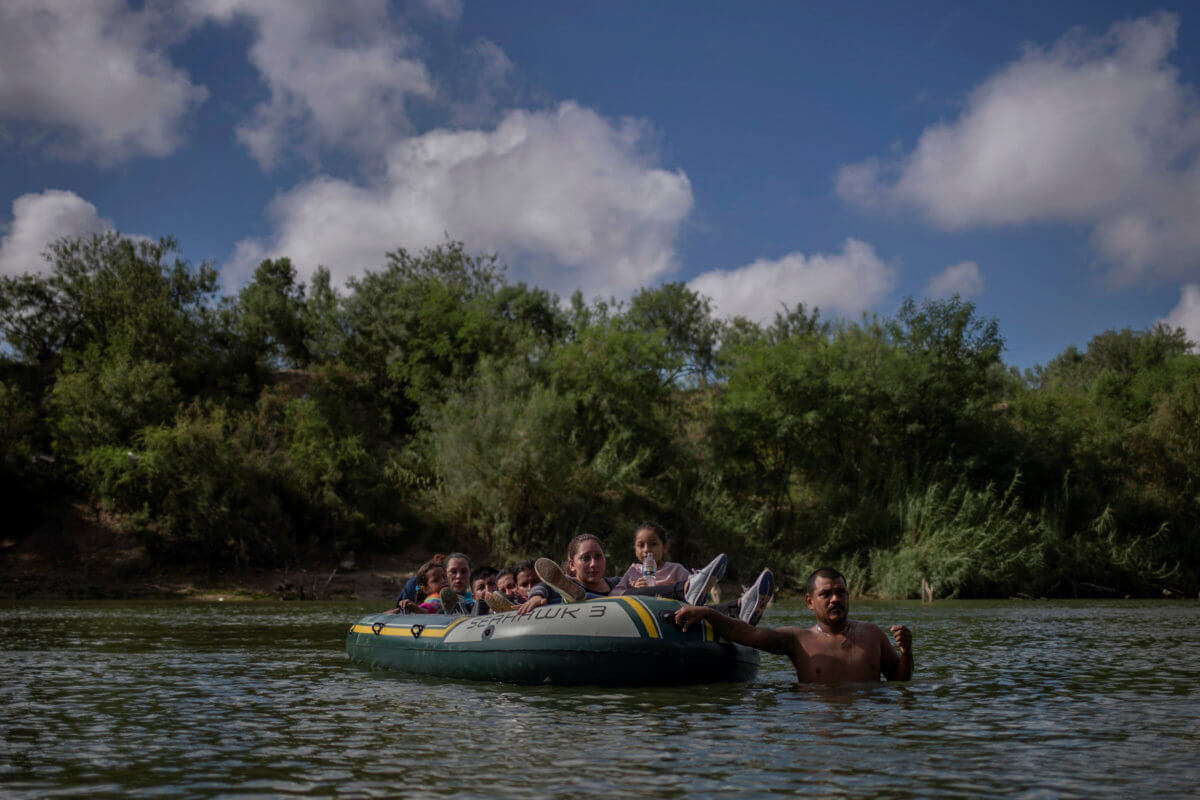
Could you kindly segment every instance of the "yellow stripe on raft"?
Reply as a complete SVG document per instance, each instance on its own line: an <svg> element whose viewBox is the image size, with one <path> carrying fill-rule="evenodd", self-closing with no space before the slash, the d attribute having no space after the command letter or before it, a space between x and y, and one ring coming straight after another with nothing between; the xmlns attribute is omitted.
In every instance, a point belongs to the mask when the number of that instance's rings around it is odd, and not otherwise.
<svg viewBox="0 0 1200 800"><path fill-rule="evenodd" d="M660 638L659 630L654 619L643 605L632 596L620 596L615 599L624 602L634 609L635 612L641 620L647 631L648 638Z"/></svg>
<svg viewBox="0 0 1200 800"><path fill-rule="evenodd" d="M405 626L400 627L384 626L377 635L386 636L397 636L409 638L423 638L427 637L442 638L455 627L465 621L465 617L455 621L444 627L439 628L425 627L419 635L415 637L412 632L412 626L422 624L418 622ZM354 633L375 633L371 625L354 624L350 631Z"/></svg>

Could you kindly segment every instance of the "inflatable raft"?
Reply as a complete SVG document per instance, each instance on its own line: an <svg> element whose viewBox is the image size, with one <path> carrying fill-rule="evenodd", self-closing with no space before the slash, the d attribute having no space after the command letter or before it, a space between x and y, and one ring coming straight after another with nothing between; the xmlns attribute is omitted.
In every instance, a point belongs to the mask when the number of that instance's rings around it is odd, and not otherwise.
<svg viewBox="0 0 1200 800"><path fill-rule="evenodd" d="M450 678L532 684L583 685L648 685L748 681L758 672L758 651L718 639L707 622L684 633L673 622L673 613L682 605L677 601L650 597L622 596L569 604L543 606L524 616L513 612L481 616L405 614L373 614L351 625L346 644L351 661L368 666Z"/></svg>

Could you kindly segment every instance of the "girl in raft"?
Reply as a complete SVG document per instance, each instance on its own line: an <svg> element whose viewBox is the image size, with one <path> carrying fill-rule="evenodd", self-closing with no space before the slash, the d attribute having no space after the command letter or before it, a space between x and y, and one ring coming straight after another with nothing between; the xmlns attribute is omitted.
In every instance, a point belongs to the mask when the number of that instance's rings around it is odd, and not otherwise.
<svg viewBox="0 0 1200 800"><path fill-rule="evenodd" d="M415 576L418 590L418 597L424 599L419 603L406 599L402 599L397 603L397 607L384 613L422 613L427 614L442 613L443 609L441 596L444 590L449 589L446 571L442 563L432 560L421 565Z"/></svg>
<svg viewBox="0 0 1200 800"><path fill-rule="evenodd" d="M535 569L543 581L531 590L529 599L519 606L514 606L499 595L489 595L486 601L497 612L516 610L524 614L550 602L551 589L562 597L563 602L579 602L592 597L615 596L619 578L604 576L606 561L602 545L597 535L585 533L575 537L568 545L567 567L572 576L566 575L558 564L542 557L535 562ZM631 586L625 590L625 594L673 597L691 605L701 602L725 572L727 558L722 553L704 568L671 585ZM773 574L765 569L739 599L718 607L725 613L736 616L752 625L757 623L774 589Z"/></svg>
<svg viewBox="0 0 1200 800"><path fill-rule="evenodd" d="M686 583L692 572L679 563L666 561L668 546L668 539L665 529L656 522L643 521L635 531L635 560L620 579L613 591L617 595L627 593L629 588L645 588L649 586L663 586L660 592L681 582ZM648 555L654 558L657 572L652 585L644 576L642 567Z"/></svg>

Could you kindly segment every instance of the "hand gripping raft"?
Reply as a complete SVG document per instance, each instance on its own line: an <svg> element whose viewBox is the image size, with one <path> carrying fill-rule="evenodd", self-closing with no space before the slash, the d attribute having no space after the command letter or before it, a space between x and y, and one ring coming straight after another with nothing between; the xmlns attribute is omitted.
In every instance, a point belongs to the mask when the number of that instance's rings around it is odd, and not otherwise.
<svg viewBox="0 0 1200 800"><path fill-rule="evenodd" d="M682 604L672 599L625 596L569 604L543 606L524 616L513 612L485 616L372 614L351 625L346 644L351 661L367 666L449 678L531 684L630 686L748 681L758 672L758 651L717 639L708 623L683 633L673 622L673 614Z"/></svg>

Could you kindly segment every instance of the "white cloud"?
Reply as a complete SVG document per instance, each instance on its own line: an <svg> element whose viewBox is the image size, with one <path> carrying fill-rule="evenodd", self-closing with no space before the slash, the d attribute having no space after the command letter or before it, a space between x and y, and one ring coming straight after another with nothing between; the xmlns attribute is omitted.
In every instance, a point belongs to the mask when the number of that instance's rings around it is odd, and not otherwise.
<svg viewBox="0 0 1200 800"><path fill-rule="evenodd" d="M1158 320L1173 328L1179 327L1185 330L1188 338L1194 342L1200 343L1200 284L1189 284L1182 287L1180 301L1165 319Z"/></svg>
<svg viewBox="0 0 1200 800"><path fill-rule="evenodd" d="M956 294L965 299L982 294L984 287L984 280L978 265L972 261L964 261L948 267L929 281L926 292L927 296L937 298L946 298Z"/></svg>
<svg viewBox="0 0 1200 800"><path fill-rule="evenodd" d="M760 322L772 320L785 303L792 307L801 302L807 307L850 315L869 309L884 299L897 283L895 269L880 259L870 244L850 238L846 240L841 254L815 254L807 257L801 253L792 253L776 261L763 260L732 270L707 272L690 281L688 285L693 290L712 299L716 312L725 317L741 316Z"/></svg>
<svg viewBox="0 0 1200 800"><path fill-rule="evenodd" d="M172 152L181 142L180 125L184 116L207 97L207 89L192 84L186 74L171 65L161 50L166 39L158 23L162 20L151 11L130 11L122 0L9 0L0 5L0 116L48 131L47 148L56 156L70 160L90 160L112 163L140 155L160 156Z"/></svg>
<svg viewBox="0 0 1200 800"><path fill-rule="evenodd" d="M1176 45L1179 17L1161 13L1114 25L1104 37L1089 39L1075 32L1048 49L1033 47L971 92L959 118L927 127L911 153L894 163L875 159L844 167L837 176L837 191L843 198L867 207L917 209L933 222L949 229L1039 222L1076 223L1092 226L1095 244L1115 266L1111 278L1118 284L1144 279L1164 280L1195 273L1200 262L1200 227L1193 223L1200 213L1200 103L1193 88L1181 82L1167 58Z"/></svg>
<svg viewBox="0 0 1200 800"><path fill-rule="evenodd" d="M240 242L230 270L234 277L247 275L260 258L289 255L302 271L326 264L339 282L367 268L379 268L386 252L402 246L413 251L445 242L447 236L464 242L472 251L495 251L524 273L517 276L561 292L581 287L588 295L611 292L624 295L675 269L675 241L679 226L692 207L691 185L684 173L662 170L645 147L649 132L645 124L629 120L613 123L570 101L546 112L511 111L493 131L435 131L396 143L388 153L386 170L377 183L365 185L328 177L306 182L276 197L270 210L276 228L273 237Z"/></svg>
<svg viewBox="0 0 1200 800"><path fill-rule="evenodd" d="M7 234L0 242L0 275L14 276L26 273L41 273L48 270L49 265L42 255L50 244L63 237L71 237L99 233L113 228L112 221L100 217L95 206L72 192L57 190L48 190L38 194L24 194L13 202L13 219Z"/></svg>
<svg viewBox="0 0 1200 800"><path fill-rule="evenodd" d="M437 91L425 65L416 55L420 41L389 16L387 0L359 0L350 4L339 0L314 0L298 3L287 0L208 0L191 7L198 16L223 23L248 21L256 35L248 56L268 87L269 99L255 108L251 118L238 126L237 136L264 169L276 165L286 150L294 149L309 155L321 146L346 146L362 154L375 155L384 151L390 142L413 131L406 105L410 98L433 98ZM454 19L461 10L456 2L429 3L430 11Z"/></svg>

